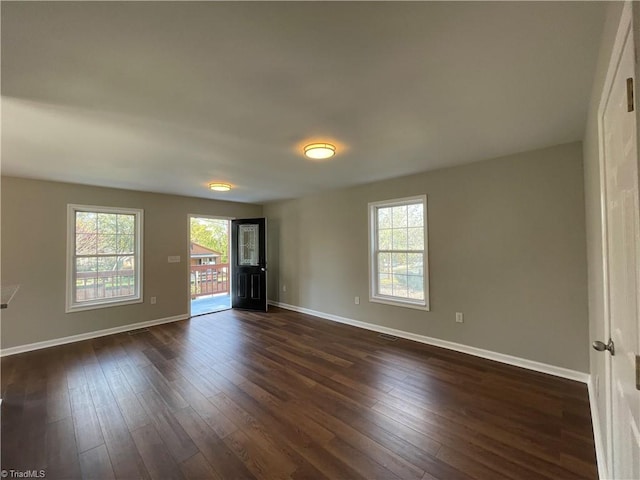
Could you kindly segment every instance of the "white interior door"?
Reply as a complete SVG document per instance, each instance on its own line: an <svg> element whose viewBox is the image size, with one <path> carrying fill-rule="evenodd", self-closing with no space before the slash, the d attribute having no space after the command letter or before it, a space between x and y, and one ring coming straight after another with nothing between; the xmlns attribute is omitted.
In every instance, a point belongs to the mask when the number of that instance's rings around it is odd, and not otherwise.
<svg viewBox="0 0 640 480"><path fill-rule="evenodd" d="M629 107L628 79L634 79L634 50L632 29L628 27L603 115L605 195L608 254L607 268L609 283L609 314L610 330L616 353L611 358L610 382L611 406L611 469L614 479L640 479L640 392L636 388L636 354L640 353L640 321L639 302L640 272L640 219L636 130L636 113L633 109L633 100Z"/></svg>

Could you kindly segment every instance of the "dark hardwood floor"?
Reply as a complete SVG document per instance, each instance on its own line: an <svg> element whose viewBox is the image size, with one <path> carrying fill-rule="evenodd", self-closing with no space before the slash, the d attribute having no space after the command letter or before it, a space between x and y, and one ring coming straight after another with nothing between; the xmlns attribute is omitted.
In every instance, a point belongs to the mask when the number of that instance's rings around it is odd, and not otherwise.
<svg viewBox="0 0 640 480"><path fill-rule="evenodd" d="M597 478L587 390L585 385L405 340L390 341L379 337L376 333L274 308L268 314L228 311L155 327L132 334L125 333L8 357L2 358L2 470L45 470L47 479L108 478L297 479L588 479Z"/></svg>

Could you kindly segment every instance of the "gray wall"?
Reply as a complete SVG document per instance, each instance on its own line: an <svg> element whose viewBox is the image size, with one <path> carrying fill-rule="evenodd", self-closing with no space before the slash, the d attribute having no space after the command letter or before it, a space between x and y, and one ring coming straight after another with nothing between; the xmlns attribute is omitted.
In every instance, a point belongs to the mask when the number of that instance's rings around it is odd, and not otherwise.
<svg viewBox="0 0 640 480"><path fill-rule="evenodd" d="M4 177L1 186L1 254L1 284L20 284L21 288L7 310L2 310L2 348L11 347L145 321L186 314L188 310L188 214L214 215L232 217L250 217L262 215L262 206L104 188ZM66 230L67 203L144 209L144 303L65 314ZM183 260L177 264L167 264L168 255L180 255ZM157 296L157 305L149 304L149 296Z"/></svg>
<svg viewBox="0 0 640 480"><path fill-rule="evenodd" d="M497 159L266 205L265 212L269 222L270 298L280 302L446 340L584 372L588 371L587 281L582 160L582 144L574 143ZM368 302L367 203L425 193L428 197L431 312L426 312ZM455 324L455 311L465 313L465 324ZM354 296L361 296L361 305L354 305Z"/></svg>
<svg viewBox="0 0 640 480"><path fill-rule="evenodd" d="M616 2L608 5L607 16L603 33L596 73L594 80L583 146L587 242L589 321L590 340L605 340L603 262L601 217L601 197L599 163L598 118L598 109L601 96L623 4ZM590 371L594 384L604 382L606 356L590 349ZM606 432L605 424L606 410L604 385L600 385L596 392L598 413L601 432Z"/></svg>

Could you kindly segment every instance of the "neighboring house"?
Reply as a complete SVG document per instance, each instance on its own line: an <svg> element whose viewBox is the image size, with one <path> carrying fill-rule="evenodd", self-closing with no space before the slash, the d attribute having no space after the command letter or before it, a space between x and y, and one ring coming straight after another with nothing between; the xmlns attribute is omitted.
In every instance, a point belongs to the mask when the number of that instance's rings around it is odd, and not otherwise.
<svg viewBox="0 0 640 480"><path fill-rule="evenodd" d="M191 242L190 247L190 265L208 265L219 264L222 257L222 253L213 250L196 243Z"/></svg>
<svg viewBox="0 0 640 480"><path fill-rule="evenodd" d="M221 263L222 257L222 253L213 250L194 242L190 242L191 294L191 298L218 293L229 293L228 280L228 264Z"/></svg>

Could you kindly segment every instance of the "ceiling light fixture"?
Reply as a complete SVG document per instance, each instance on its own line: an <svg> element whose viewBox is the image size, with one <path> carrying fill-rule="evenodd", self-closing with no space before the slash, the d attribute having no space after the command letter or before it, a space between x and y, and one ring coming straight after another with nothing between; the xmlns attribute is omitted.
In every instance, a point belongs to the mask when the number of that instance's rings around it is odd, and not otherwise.
<svg viewBox="0 0 640 480"><path fill-rule="evenodd" d="M336 149L334 145L327 143L312 143L314 144L309 144L304 147L304 153L308 158L315 159L326 159L331 157L335 155Z"/></svg>
<svg viewBox="0 0 640 480"><path fill-rule="evenodd" d="M230 190L231 190L232 186L230 184L226 183L210 183L209 186L210 189L215 191L222 192L226 192Z"/></svg>

